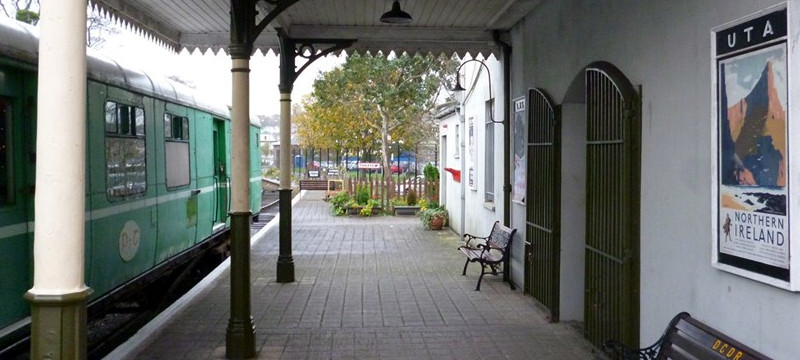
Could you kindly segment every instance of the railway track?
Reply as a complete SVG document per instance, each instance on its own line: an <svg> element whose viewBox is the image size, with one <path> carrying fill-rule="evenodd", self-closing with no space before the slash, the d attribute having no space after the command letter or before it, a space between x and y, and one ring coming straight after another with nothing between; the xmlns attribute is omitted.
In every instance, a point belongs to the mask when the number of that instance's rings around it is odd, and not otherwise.
<svg viewBox="0 0 800 360"><path fill-rule="evenodd" d="M87 345L88 359L101 359L126 340L161 312L182 296L227 258L228 231L218 235L219 239L207 241L208 246L200 246L184 256L175 259L169 263L159 265L161 276L144 279L133 289L120 289L106 297L88 306L88 334ZM251 236L261 229L278 214L278 192L263 192L262 197L262 208L251 224ZM0 350L0 359L24 360L29 358L30 338L26 338L6 348Z"/></svg>

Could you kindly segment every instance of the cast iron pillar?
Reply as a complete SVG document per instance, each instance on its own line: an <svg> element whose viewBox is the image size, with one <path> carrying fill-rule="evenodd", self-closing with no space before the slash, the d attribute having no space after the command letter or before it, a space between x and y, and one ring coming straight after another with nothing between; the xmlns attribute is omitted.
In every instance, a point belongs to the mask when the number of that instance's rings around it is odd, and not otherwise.
<svg viewBox="0 0 800 360"><path fill-rule="evenodd" d="M91 292L84 282L85 217L86 129L86 0L41 1L41 11L39 53L38 99L37 112L38 116L36 154L36 190L34 202L33 285L24 296L31 304L31 358L60 360L85 359L87 355L87 300Z"/></svg>
<svg viewBox="0 0 800 360"><path fill-rule="evenodd" d="M280 47L280 82L279 86L280 96L280 160L279 217L279 254L276 272L276 281L280 283L295 282L294 264L292 255L291 202L291 195L292 191L290 166L291 142L291 94L294 82L302 71L316 60L330 53L349 47L356 40L304 39L291 39L282 29L277 29ZM295 61L297 56L304 57L307 61L297 70ZM315 48L315 44L324 44L329 46L319 51Z"/></svg>
<svg viewBox="0 0 800 360"><path fill-rule="evenodd" d="M250 143L249 128L249 63L253 48L255 25L255 8L251 1L243 0L231 0L231 23L229 52L232 60L232 97L231 120L232 124L231 159L232 163L230 219L231 223L230 252L230 315L226 333L226 356L231 359L243 359L252 358L256 356L255 339L255 327L251 311L250 256L250 243L249 228L251 215L249 202L250 194L249 175L250 171L249 148Z"/></svg>

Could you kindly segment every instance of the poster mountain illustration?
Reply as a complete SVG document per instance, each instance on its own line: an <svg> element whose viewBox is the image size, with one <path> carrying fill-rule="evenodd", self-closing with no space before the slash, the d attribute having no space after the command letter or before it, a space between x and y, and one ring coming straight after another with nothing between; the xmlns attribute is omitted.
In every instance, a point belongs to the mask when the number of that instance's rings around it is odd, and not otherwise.
<svg viewBox="0 0 800 360"><path fill-rule="evenodd" d="M724 185L755 186L773 188L781 188L786 186L785 162L786 158L786 113L778 97L778 91L775 82L772 62L767 61L759 79L747 95L731 106L727 107L728 101L723 82L721 94L721 103L728 112L723 112L721 122L722 173L721 180Z"/></svg>

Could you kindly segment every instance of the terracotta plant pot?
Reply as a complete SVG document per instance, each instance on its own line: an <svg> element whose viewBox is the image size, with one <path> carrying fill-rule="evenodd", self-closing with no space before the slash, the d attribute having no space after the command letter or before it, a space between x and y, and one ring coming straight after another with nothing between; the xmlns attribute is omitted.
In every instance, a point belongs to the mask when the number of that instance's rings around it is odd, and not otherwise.
<svg viewBox="0 0 800 360"><path fill-rule="evenodd" d="M444 222L444 218L442 217L437 217L439 216L432 218L431 223L431 229L434 230L441 230L443 226Z"/></svg>

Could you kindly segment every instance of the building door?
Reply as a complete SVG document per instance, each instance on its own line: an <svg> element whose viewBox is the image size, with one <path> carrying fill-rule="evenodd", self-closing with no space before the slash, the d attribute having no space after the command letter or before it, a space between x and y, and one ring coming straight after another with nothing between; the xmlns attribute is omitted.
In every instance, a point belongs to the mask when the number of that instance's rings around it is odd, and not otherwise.
<svg viewBox="0 0 800 360"><path fill-rule="evenodd" d="M584 329L587 339L598 347L607 339L617 339L627 344L638 345L639 321L639 251L640 145L640 106L636 92L630 83L613 65L606 63L596 63L586 69L585 75L586 117L586 205Z"/></svg>
<svg viewBox="0 0 800 360"><path fill-rule="evenodd" d="M558 321L559 316L560 240L559 218L560 208L560 151L559 147L560 125L551 102L546 95L537 89L530 89L528 97L529 109L527 151L528 162L527 167L527 200L525 262L525 291L550 310L550 321Z"/></svg>
<svg viewBox="0 0 800 360"><path fill-rule="evenodd" d="M217 119L214 120L213 137L214 175L214 181L215 213L214 220L216 224L223 223L227 220L229 205L229 191L230 177L228 173L227 152L225 122Z"/></svg>

